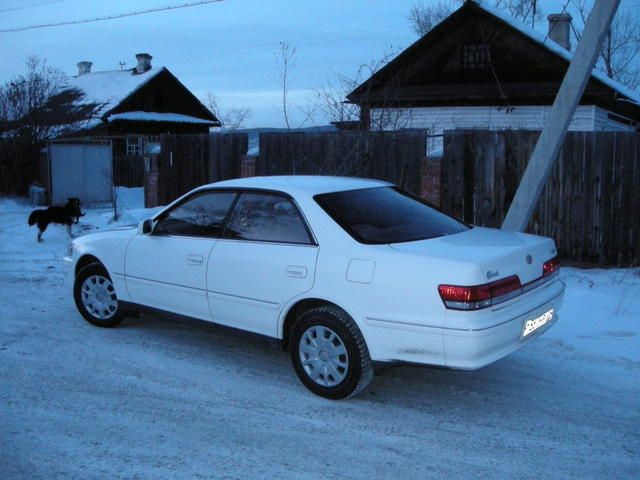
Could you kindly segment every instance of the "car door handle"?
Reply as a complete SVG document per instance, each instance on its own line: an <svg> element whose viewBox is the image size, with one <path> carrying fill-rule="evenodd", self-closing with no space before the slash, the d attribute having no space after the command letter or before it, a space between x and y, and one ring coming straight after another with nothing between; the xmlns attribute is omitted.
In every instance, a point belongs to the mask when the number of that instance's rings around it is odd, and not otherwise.
<svg viewBox="0 0 640 480"><path fill-rule="evenodd" d="M202 265L203 263L203 256L199 255L188 255L186 259L186 263L193 265Z"/></svg>
<svg viewBox="0 0 640 480"><path fill-rule="evenodd" d="M291 265L286 267L286 275L290 277L299 278L306 278L307 274L307 268L303 266L297 266Z"/></svg>

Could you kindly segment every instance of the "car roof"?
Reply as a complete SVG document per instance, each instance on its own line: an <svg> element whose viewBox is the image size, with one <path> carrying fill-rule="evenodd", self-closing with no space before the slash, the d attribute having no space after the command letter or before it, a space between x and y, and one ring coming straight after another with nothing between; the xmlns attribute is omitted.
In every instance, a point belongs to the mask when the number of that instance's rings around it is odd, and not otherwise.
<svg viewBox="0 0 640 480"><path fill-rule="evenodd" d="M347 177L326 176L294 175L292 176L274 176L252 177L235 179L218 182L204 186L205 187L218 187L251 188L281 191L289 194L293 196L300 195L312 196L317 194L360 189L385 186L391 186L392 184L384 181L368 179Z"/></svg>

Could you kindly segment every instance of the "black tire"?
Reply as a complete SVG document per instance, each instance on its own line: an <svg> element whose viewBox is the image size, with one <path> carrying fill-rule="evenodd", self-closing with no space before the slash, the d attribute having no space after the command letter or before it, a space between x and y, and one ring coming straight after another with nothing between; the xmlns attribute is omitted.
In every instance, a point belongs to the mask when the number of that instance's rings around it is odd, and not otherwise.
<svg viewBox="0 0 640 480"><path fill-rule="evenodd" d="M374 376L371 359L364 339L359 329L353 320L341 309L331 306L326 306L313 309L304 313L293 326L290 335L290 351L292 363L295 371L302 383L312 392L317 395L334 400L342 399L356 395L368 386ZM323 378L322 373L316 382L311 376L318 371L309 362L310 358L304 350L304 345L310 346L309 339L317 330L317 326L321 332L332 332L339 338L331 337L336 344L344 346L347 356L346 367L341 367L341 371L334 370L340 375L341 381L333 385L323 385L317 382L330 383L336 381L330 374L328 379ZM321 357L317 356L313 364L319 364ZM324 363L331 362L327 358L326 352ZM340 355L341 361L345 363L344 355Z"/></svg>
<svg viewBox="0 0 640 480"><path fill-rule="evenodd" d="M123 312L120 303L118 300L109 275L105 268L99 263L91 263L80 270L76 276L74 284L74 298L77 309L86 320L93 325L100 327L114 327L121 323L124 318ZM89 294L87 290L92 285L105 290L105 299L108 304L104 304L104 308L95 307L89 308L84 304L88 303Z"/></svg>

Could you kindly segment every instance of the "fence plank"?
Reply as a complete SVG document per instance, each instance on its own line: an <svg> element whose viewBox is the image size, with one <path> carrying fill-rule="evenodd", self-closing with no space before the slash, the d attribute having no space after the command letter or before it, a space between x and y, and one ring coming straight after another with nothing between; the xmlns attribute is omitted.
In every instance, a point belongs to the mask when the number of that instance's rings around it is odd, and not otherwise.
<svg viewBox="0 0 640 480"><path fill-rule="evenodd" d="M184 135L169 134L161 136L161 150L158 177L158 201L162 204L168 203L197 186L221 180L240 176L240 164L242 156L246 155L248 144L248 135L235 134L206 134Z"/></svg>
<svg viewBox="0 0 640 480"><path fill-rule="evenodd" d="M420 163L426 152L426 132L352 132L326 133L313 132L309 133L291 132L283 133L261 133L260 138L260 153L257 170L260 175L312 174L364 177L375 178L393 182L414 193L420 193Z"/></svg>
<svg viewBox="0 0 640 480"><path fill-rule="evenodd" d="M144 185L144 157L140 155L113 155L113 186L134 187L140 187Z"/></svg>
<svg viewBox="0 0 640 480"><path fill-rule="evenodd" d="M566 259L610 265L638 265L640 261L640 196L637 191L640 180L640 134L617 132L570 132L557 159L527 231L553 237L562 256ZM481 225L499 226L505 215L539 136L538 132L509 131L499 132L473 131L445 131L442 165L442 206L446 212Z"/></svg>

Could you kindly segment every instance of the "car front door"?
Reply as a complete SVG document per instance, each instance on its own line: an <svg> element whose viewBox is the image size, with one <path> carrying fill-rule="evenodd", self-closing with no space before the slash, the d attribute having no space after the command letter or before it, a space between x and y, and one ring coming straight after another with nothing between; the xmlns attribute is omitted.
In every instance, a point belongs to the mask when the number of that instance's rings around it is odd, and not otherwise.
<svg viewBox="0 0 640 480"><path fill-rule="evenodd" d="M310 290L313 285L318 248L297 206L287 195L270 192L247 191L240 194L222 236L212 250L207 270L207 289L210 307L216 322L242 329L271 336L277 336L278 318L283 306L294 297Z"/></svg>
<svg viewBox="0 0 640 480"><path fill-rule="evenodd" d="M139 233L133 238L128 246L125 259L125 277L128 291L133 302L163 310L206 320L212 320L206 293L206 281L207 263L212 249L221 232L225 217L237 193L230 191L205 191L196 193L178 204L157 219L152 232L148 234Z"/></svg>

